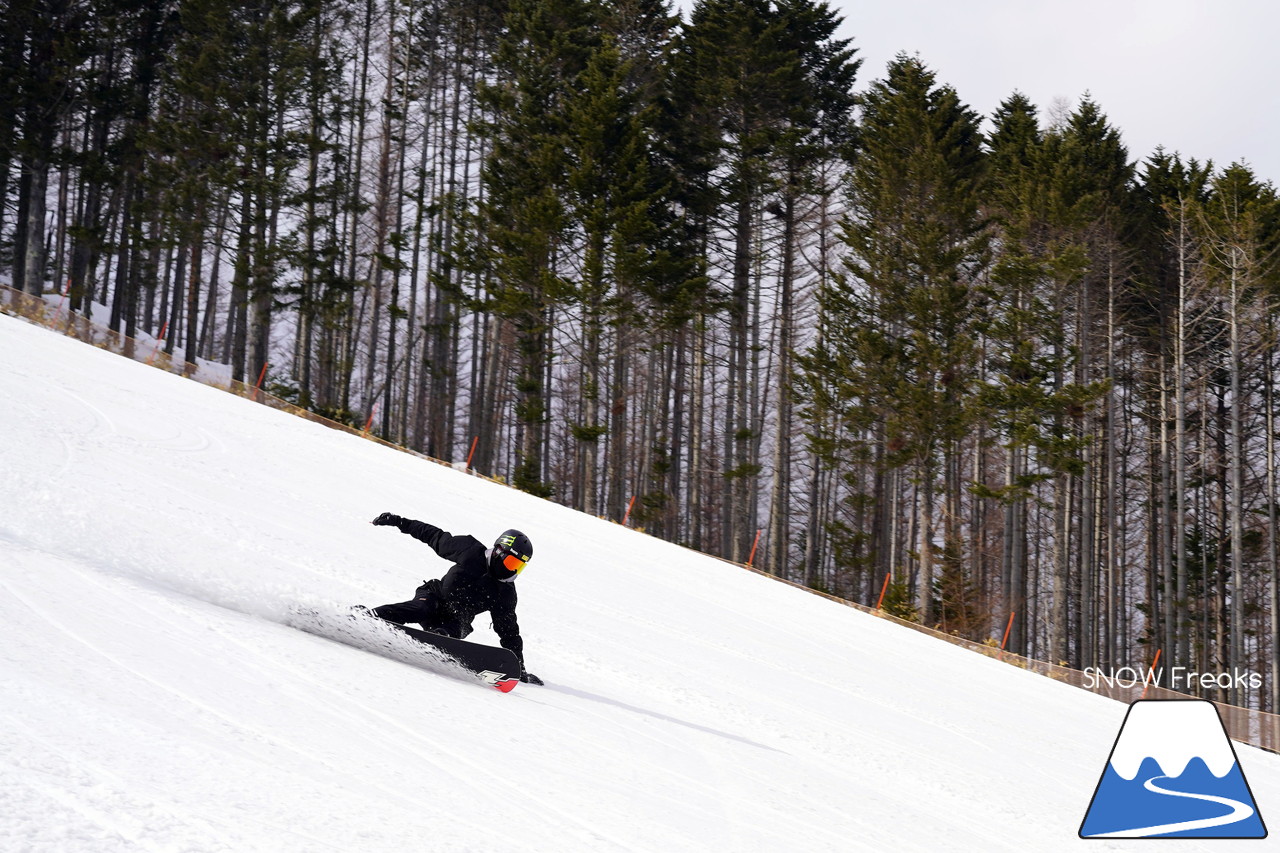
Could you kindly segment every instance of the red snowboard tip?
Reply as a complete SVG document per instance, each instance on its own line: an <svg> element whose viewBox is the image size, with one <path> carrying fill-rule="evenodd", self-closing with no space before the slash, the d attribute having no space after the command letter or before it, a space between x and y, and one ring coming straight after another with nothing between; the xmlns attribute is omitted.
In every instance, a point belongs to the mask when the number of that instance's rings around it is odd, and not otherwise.
<svg viewBox="0 0 1280 853"><path fill-rule="evenodd" d="M507 693L511 692L518 682L518 679L509 679L498 680L494 685L496 689L502 692Z"/></svg>

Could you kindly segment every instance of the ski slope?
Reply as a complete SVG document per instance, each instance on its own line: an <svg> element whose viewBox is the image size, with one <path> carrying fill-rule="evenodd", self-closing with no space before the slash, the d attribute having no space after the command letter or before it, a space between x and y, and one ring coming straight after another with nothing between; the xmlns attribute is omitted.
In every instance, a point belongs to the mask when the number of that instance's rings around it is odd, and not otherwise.
<svg viewBox="0 0 1280 853"><path fill-rule="evenodd" d="M0 851L296 851L409 849L431 851L1045 851L1072 848L1147 850L1139 841L1082 842L1076 836L1127 707L1010 667L636 532L243 400L0 315ZM387 510L487 539L514 525L531 535L536 555L518 583L528 666L547 686L522 685L508 695L284 625L295 603L329 610L398 601L447 568L424 544L367 521ZM1280 819L1280 757L1236 745L1263 818ZM1191 841L1179 850L1221 849L1225 843ZM496 641L483 616L472 639Z"/></svg>

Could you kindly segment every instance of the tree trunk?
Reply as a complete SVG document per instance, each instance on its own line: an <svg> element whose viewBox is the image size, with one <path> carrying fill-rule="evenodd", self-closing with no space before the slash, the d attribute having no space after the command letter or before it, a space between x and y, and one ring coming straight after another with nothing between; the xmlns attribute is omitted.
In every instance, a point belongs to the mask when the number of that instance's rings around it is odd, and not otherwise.
<svg viewBox="0 0 1280 853"><path fill-rule="evenodd" d="M775 408L777 423L773 462L774 480L769 513L769 547L768 568L775 575L788 577L789 542L790 530L788 509L791 505L791 441L792 413L791 388L793 320L792 294L795 275L795 235L796 205L794 192L788 191L784 196L783 211L782 267L779 285L778 322L779 326L777 382L775 386L777 397Z"/></svg>
<svg viewBox="0 0 1280 853"><path fill-rule="evenodd" d="M1174 631L1177 646L1171 650L1173 657L1172 664L1188 666L1192 664L1188 612L1189 582L1186 521L1187 515L1186 417L1187 401L1187 319L1189 288L1187 264L1188 255L1186 202L1181 200L1179 208L1177 259L1178 263L1178 297L1175 311L1174 374L1172 378L1174 391L1174 440L1172 449L1174 468L1174 511L1172 521L1174 528L1175 588Z"/></svg>
<svg viewBox="0 0 1280 853"><path fill-rule="evenodd" d="M21 290L37 296L44 292L46 198L49 164L40 157L33 157L27 167L27 199L24 222L24 240Z"/></svg>
<svg viewBox="0 0 1280 853"><path fill-rule="evenodd" d="M726 462L730 479L730 498L726 516L726 556L737 562L745 561L751 514L749 481L750 451L751 443L749 385L750 333L749 335L752 231L752 211L750 201L744 196L737 204L734 232L733 287L730 396L732 401L726 447Z"/></svg>
<svg viewBox="0 0 1280 853"><path fill-rule="evenodd" d="M205 213L203 200L201 201L193 222L194 228L189 278L186 294L186 348L185 352L186 370L192 371L197 363L198 353L199 312L198 312L203 261Z"/></svg>
<svg viewBox="0 0 1280 853"><path fill-rule="evenodd" d="M1244 612L1246 607L1243 584L1244 569L1243 516L1243 485L1242 386L1241 378L1242 362L1240 331L1240 309L1241 299L1236 258L1234 248L1231 266L1229 317L1230 362L1229 367L1231 402L1229 410L1229 436L1228 461L1230 500L1228 512L1230 528L1231 578L1230 638L1228 667L1244 667ZM1239 688L1233 687L1229 694L1231 703L1240 705L1244 695Z"/></svg>
<svg viewBox="0 0 1280 853"><path fill-rule="evenodd" d="M1280 714L1280 557L1277 552L1276 462L1275 419L1274 411L1275 401L1275 345L1269 345L1265 353L1263 386L1265 398L1266 442L1266 462L1267 550L1268 585L1270 594L1269 621L1270 643L1269 711ZM1267 341L1275 341L1274 315L1267 313Z"/></svg>

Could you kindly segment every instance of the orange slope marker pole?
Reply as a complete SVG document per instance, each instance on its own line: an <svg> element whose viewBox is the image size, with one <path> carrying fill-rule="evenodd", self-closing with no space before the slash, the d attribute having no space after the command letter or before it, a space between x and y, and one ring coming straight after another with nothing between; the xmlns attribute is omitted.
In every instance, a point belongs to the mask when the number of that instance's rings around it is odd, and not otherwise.
<svg viewBox="0 0 1280 853"><path fill-rule="evenodd" d="M258 399L259 393L267 371L268 363L264 362L254 389L254 393L252 399L256 402Z"/></svg>
<svg viewBox="0 0 1280 853"><path fill-rule="evenodd" d="M1162 649L1157 649L1157 651L1152 664L1149 670L1149 678L1144 681L1144 689L1139 699L1145 699L1152 679L1154 679L1154 672L1161 657Z"/></svg>
<svg viewBox="0 0 1280 853"><path fill-rule="evenodd" d="M1012 623L1015 617L1016 611L1011 611L1000 646L1000 659L1003 660L1003 655L1011 629Z"/></svg>
<svg viewBox="0 0 1280 853"><path fill-rule="evenodd" d="M168 320L166 320L162 326L162 328L156 342L153 352L147 362L148 366L152 365L155 359L158 355L159 348L165 341L165 337L167 333Z"/></svg>

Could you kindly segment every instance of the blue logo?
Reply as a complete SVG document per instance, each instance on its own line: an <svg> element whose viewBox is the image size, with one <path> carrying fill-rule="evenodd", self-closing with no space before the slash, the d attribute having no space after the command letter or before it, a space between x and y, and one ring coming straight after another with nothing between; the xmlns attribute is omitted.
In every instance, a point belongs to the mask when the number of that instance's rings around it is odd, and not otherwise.
<svg viewBox="0 0 1280 853"><path fill-rule="evenodd" d="M1266 838L1267 831L1215 705L1207 700L1139 700L1131 704L1078 834L1083 838Z"/></svg>

